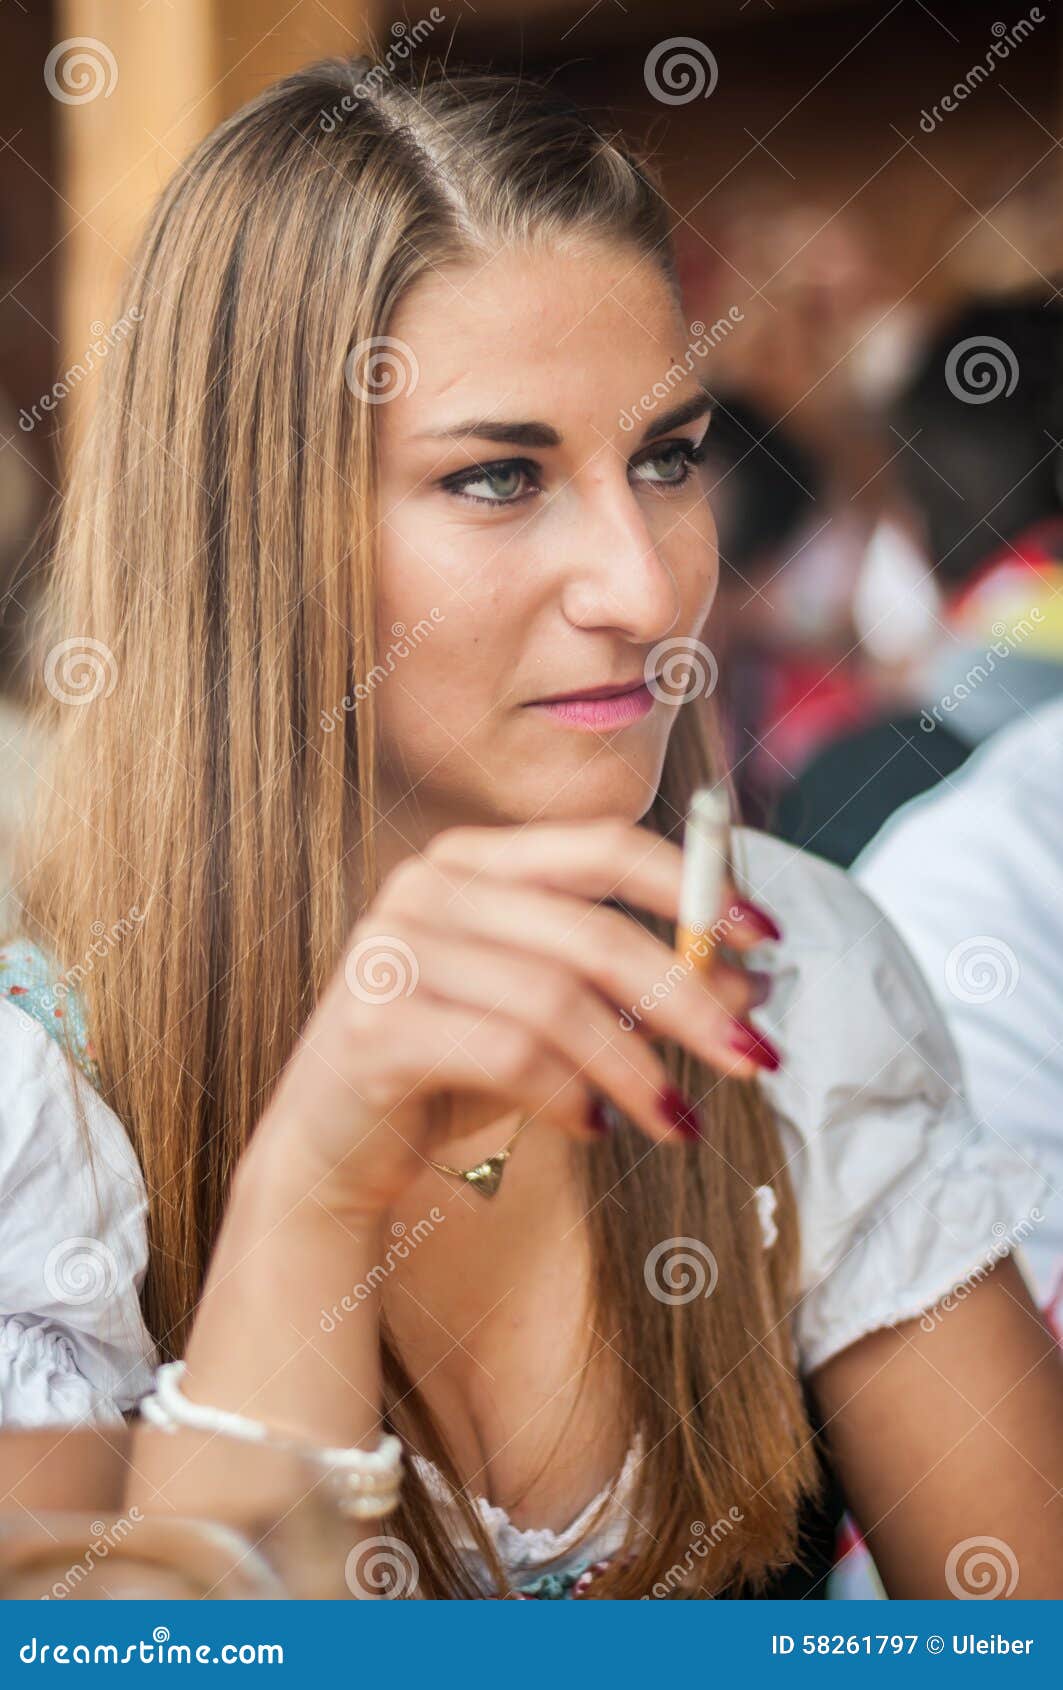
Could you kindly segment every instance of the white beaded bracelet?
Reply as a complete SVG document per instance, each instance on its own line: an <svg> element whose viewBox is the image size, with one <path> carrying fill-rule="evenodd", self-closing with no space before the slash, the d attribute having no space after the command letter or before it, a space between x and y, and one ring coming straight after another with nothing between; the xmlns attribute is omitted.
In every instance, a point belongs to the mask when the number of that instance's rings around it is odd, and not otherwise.
<svg viewBox="0 0 1063 1690"><path fill-rule="evenodd" d="M174 1432L181 1426L221 1434L291 1452L323 1468L339 1490L339 1505L343 1512L358 1518L376 1518L390 1513L397 1504L402 1474L402 1441L392 1433L383 1432L375 1449L321 1446L274 1431L264 1423L226 1410L190 1401L179 1388L185 1369L184 1361L161 1364L156 1373L154 1392L140 1401L140 1411L146 1420L165 1431Z"/></svg>

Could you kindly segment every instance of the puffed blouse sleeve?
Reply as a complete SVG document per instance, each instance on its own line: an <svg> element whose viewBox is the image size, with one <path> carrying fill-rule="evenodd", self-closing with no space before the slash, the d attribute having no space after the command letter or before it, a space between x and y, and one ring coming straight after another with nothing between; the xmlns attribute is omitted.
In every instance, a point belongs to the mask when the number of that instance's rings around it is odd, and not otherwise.
<svg viewBox="0 0 1063 1690"><path fill-rule="evenodd" d="M54 1039L8 998L0 997L0 1426L117 1421L151 1387L155 1355L140 1312L139 1293L146 1266L146 1200L140 1168L122 1124L80 1073L70 1074L64 1053ZM85 1128L76 1117L72 1085L84 1103Z"/></svg>
<svg viewBox="0 0 1063 1690"><path fill-rule="evenodd" d="M922 1315L1010 1252L1022 1263L1021 1244L1046 1211L1050 1185L1027 1146L1013 1146L974 1115L964 1093L959 1059L948 1030L915 961L883 913L846 873L810 854L743 828L735 833L735 874L751 897L777 916L783 941L760 947L751 960L773 972L773 991L754 1019L780 1048L782 1067L762 1080L777 1120L801 1224L801 1269L793 1327L802 1372L809 1372L872 1330Z"/></svg>

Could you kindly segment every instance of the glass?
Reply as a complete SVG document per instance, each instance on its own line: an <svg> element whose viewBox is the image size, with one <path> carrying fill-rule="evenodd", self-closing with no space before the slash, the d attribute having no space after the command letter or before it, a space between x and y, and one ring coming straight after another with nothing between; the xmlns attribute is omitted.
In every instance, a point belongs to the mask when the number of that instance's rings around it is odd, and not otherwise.
<svg viewBox="0 0 1063 1690"><path fill-rule="evenodd" d="M348 1574L352 1556L386 1540L387 1520L356 1520L345 1516L323 1470L296 1456L220 1434L181 1429L173 1433L140 1425L0 1431L0 1599L347 1599L366 1594Z"/></svg>

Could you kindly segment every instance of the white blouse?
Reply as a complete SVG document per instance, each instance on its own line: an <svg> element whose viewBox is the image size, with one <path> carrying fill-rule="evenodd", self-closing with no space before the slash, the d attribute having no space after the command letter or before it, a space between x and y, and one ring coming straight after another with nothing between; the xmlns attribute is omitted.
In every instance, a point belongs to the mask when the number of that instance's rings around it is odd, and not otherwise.
<svg viewBox="0 0 1063 1690"><path fill-rule="evenodd" d="M744 890L776 916L784 938L758 948L752 960L773 973L773 992L755 1019L783 1054L782 1068L761 1081L776 1113L801 1221L800 1295L792 1322L801 1368L807 1373L872 1329L916 1316L1022 1238L1049 1184L1023 1146L1012 1148L971 1115L962 1092L956 1053L934 1001L907 949L874 903L838 868L749 829L735 832L736 868ZM146 1263L145 1194L139 1166L120 1120L79 1075L93 1151L92 1167L74 1118L65 1059L53 1038L11 998L0 997L0 1425L113 1419L150 1390L154 1355L137 1303ZM483 1498L481 1512L510 1566L534 1565L568 1544L569 1533L520 1532Z"/></svg>
<svg viewBox="0 0 1063 1690"><path fill-rule="evenodd" d="M0 1425L36 1426L56 1422L117 1422L152 1385L154 1353L140 1311L139 1296L147 1261L146 1197L140 1168L123 1125L79 1072L75 1082L84 1105L89 1141L87 1145L75 1114L66 1059L55 1040L9 996L0 996Z"/></svg>
<svg viewBox="0 0 1063 1690"><path fill-rule="evenodd" d="M975 1117L964 1094L960 1060L930 988L907 947L881 910L844 870L753 830L737 829L735 864L743 889L776 916L784 937L753 952L755 965L773 972L773 992L755 1019L781 1051L782 1067L760 1081L777 1117L801 1222L801 1296L794 1312L794 1335L803 1372L809 1372L867 1332L923 1313L982 1265L1010 1252L1032 1283L1020 1243L1042 1216L1052 1186L1030 1142L1014 1144Z"/></svg>

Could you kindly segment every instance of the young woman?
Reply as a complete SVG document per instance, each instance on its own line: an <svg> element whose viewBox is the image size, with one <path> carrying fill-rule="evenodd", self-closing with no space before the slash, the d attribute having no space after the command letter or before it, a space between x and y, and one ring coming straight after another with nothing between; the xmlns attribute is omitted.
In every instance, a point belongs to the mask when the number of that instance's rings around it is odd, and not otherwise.
<svg viewBox="0 0 1063 1690"><path fill-rule="evenodd" d="M58 536L45 675L57 750L26 850L0 1017L0 1403L9 1422L128 1412L149 1389L157 1359L184 1357L179 1397L318 1445L358 1449L390 1430L408 1457L399 1503L382 1528L414 1558L410 1594L730 1595L778 1589L820 1481L810 1416L825 1423L832 1458L893 1595L954 1594L966 1551L990 1537L1014 1560L1020 1597L1063 1591L1063 1371L1008 1248L1045 1189L1041 1175L968 1116L950 1043L910 958L874 907L838 870L740 829L709 975L676 964L681 829L692 790L714 779L703 732L713 665L703 637L718 573L707 487L697 465L710 413L677 290L664 207L647 167L540 86L489 75L377 76L365 60L318 65L271 88L209 136L162 194L133 267L126 308L137 323L101 370L100 403L75 466Z"/></svg>

